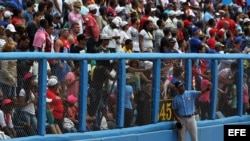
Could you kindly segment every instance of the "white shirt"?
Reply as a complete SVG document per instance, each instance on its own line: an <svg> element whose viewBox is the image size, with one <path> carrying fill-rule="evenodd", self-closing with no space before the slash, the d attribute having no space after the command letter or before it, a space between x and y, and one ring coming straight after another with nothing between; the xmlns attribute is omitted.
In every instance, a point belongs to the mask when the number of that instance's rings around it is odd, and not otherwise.
<svg viewBox="0 0 250 141"><path fill-rule="evenodd" d="M152 53L153 43L153 36L150 32L146 32L143 28L140 32L140 35L143 36L142 47L142 51L147 51L151 50Z"/></svg>
<svg viewBox="0 0 250 141"><path fill-rule="evenodd" d="M131 27L130 26L127 32L127 33L131 40L132 38L133 42L133 51L135 51L139 52L140 50L139 45L139 41L138 43L139 39L139 34L137 29L132 26Z"/></svg>
<svg viewBox="0 0 250 141"><path fill-rule="evenodd" d="M30 114L35 115L35 107L34 103L29 103L29 104L23 107L22 110L23 111L30 113ZM21 89L20 94L19 92L19 96L26 97L26 94L24 89ZM31 94L31 100L34 100L35 98L34 94L32 92Z"/></svg>
<svg viewBox="0 0 250 141"><path fill-rule="evenodd" d="M102 31L102 34L107 34L109 36L113 37L117 36L121 36L118 29L116 28L113 29L109 26L111 25L108 25L104 27ZM109 42L108 46L106 47L111 48L115 48L117 50L121 50L121 44L119 39L115 40L117 39L111 39Z"/></svg>
<svg viewBox="0 0 250 141"><path fill-rule="evenodd" d="M10 117L8 125L7 124L5 120L5 116L3 111L1 109L0 112L0 125L2 128L8 126L6 127L13 128L14 127L13 124L11 114Z"/></svg>

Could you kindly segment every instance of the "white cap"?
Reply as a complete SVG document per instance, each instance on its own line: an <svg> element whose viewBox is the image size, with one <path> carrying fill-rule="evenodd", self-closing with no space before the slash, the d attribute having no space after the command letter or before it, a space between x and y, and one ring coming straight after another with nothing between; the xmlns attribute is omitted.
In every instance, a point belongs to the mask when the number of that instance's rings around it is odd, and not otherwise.
<svg viewBox="0 0 250 141"><path fill-rule="evenodd" d="M156 8L151 8L151 11L156 11L158 9Z"/></svg>
<svg viewBox="0 0 250 141"><path fill-rule="evenodd" d="M13 14L13 13L8 10L4 12L4 17L7 18L11 17Z"/></svg>
<svg viewBox="0 0 250 141"><path fill-rule="evenodd" d="M113 23L117 26L115 27L119 27L122 21L120 17L116 17L112 20L112 24Z"/></svg>
<svg viewBox="0 0 250 141"><path fill-rule="evenodd" d="M169 12L169 16L177 15L176 14L176 12L172 10Z"/></svg>
<svg viewBox="0 0 250 141"><path fill-rule="evenodd" d="M100 40L101 39L111 39L112 37L107 34L101 34Z"/></svg>
<svg viewBox="0 0 250 141"><path fill-rule="evenodd" d="M122 12L125 8L123 7L117 6L115 9L116 13L118 13Z"/></svg>
<svg viewBox="0 0 250 141"><path fill-rule="evenodd" d="M244 23L250 22L250 19L249 18L245 18L243 22Z"/></svg>
<svg viewBox="0 0 250 141"><path fill-rule="evenodd" d="M184 14L184 12L180 10L178 10L174 13L176 13L176 16L180 16L180 15Z"/></svg>
<svg viewBox="0 0 250 141"><path fill-rule="evenodd" d="M54 85L58 84L58 80L55 78L50 78L48 81L47 85L50 86L56 86Z"/></svg>
<svg viewBox="0 0 250 141"><path fill-rule="evenodd" d="M52 99L46 97L46 102L48 103L52 102Z"/></svg>
<svg viewBox="0 0 250 141"><path fill-rule="evenodd" d="M92 4L88 5L88 9L91 11L92 10L98 9L97 8L96 4Z"/></svg>
<svg viewBox="0 0 250 141"><path fill-rule="evenodd" d="M121 23L121 27L125 27L123 26L128 25L128 22L126 21L122 21Z"/></svg>
<svg viewBox="0 0 250 141"><path fill-rule="evenodd" d="M6 28L6 30L8 30L12 32L16 32L15 28L13 24L8 24Z"/></svg>

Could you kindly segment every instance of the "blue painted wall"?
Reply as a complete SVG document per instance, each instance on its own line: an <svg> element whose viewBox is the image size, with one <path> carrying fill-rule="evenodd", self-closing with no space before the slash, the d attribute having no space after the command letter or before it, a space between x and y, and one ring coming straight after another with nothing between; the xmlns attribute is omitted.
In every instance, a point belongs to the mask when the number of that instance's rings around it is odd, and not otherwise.
<svg viewBox="0 0 250 141"><path fill-rule="evenodd" d="M45 112L46 103L45 101L46 73L39 73L39 80L42 80L39 85L39 93L43 93L42 98L39 98L38 112L39 112L38 118L39 128L38 135L36 136L13 139L10 141L118 141L176 141L177 132L174 128L175 122L163 122L157 123L157 119L159 106L159 85L156 85L152 95L156 95L153 100L152 113L152 124L148 125L129 128L123 128L123 117L119 118L118 125L122 128L118 129L101 131L85 132L85 121L83 117L86 117L86 107L83 107L80 113L82 119L80 122L80 132L78 133L55 135L45 135ZM190 59L202 58L207 59L211 59L214 64L213 70L214 76L217 76L217 64L219 59L237 59L239 68L239 79L243 80L243 59L250 59L250 55L246 54L227 54L223 55L219 54L172 54L148 53L144 53L136 54L138 53L128 54L124 53L118 54L75 54L53 53L55 54L47 53L1 53L0 60L9 59L35 59L39 60L39 70L45 72L46 68L46 59L71 59L82 60L81 70L86 73L87 65L86 60L98 59L97 60L103 59L110 60L120 60L121 69L125 68L124 60L129 59L146 59L154 60L154 75L159 76L160 70L160 63L161 59L184 59L189 60L186 62L191 62ZM200 141L223 141L223 126L226 124L246 124L250 125L250 116L243 115L241 110L239 110L238 116L220 119L215 119L216 110L215 108L217 92L216 91L217 87L215 85L213 88L212 94L214 98L212 98L212 112L211 120L202 121L198 121L198 136ZM86 101L87 87L87 80L83 78L80 100ZM239 96L238 103L241 103L237 107L242 108L242 100ZM124 85L126 80L120 79L118 84ZM118 113L123 113L124 107L120 106ZM159 77L154 77L154 83L159 82ZM190 71L190 63L185 64L188 66L186 71ZM213 82L216 82L217 77L213 77ZM191 78L190 73L185 78ZM238 88L238 92L242 92L242 90ZM187 80L188 83L191 80ZM122 100L125 97L121 97Z"/></svg>

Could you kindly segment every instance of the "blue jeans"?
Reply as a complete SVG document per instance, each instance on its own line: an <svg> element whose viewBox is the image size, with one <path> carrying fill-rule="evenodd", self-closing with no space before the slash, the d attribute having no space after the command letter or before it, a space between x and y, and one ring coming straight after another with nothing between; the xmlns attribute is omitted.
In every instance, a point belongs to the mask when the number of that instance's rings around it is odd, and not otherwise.
<svg viewBox="0 0 250 141"><path fill-rule="evenodd" d="M21 113L25 118L26 122L32 126L36 133L37 129L37 120L36 116L29 113L25 111L21 111Z"/></svg>

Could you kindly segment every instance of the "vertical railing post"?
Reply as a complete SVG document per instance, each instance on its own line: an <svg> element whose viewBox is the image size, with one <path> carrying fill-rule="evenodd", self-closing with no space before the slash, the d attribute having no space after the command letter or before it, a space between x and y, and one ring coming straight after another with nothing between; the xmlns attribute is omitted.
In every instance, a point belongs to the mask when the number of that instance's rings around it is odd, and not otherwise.
<svg viewBox="0 0 250 141"><path fill-rule="evenodd" d="M212 62L211 74L212 86L211 100L210 107L211 107L210 112L210 119L215 119L216 115L217 101L217 95L218 91L217 93L218 85L218 60L213 59Z"/></svg>
<svg viewBox="0 0 250 141"><path fill-rule="evenodd" d="M192 88L192 60L190 59L186 59L185 62L185 86L187 90L191 90Z"/></svg>
<svg viewBox="0 0 250 141"><path fill-rule="evenodd" d="M37 129L38 135L44 136L46 133L45 129L46 117L46 97L47 79L47 61L46 59L42 59L40 60L39 61L39 76L38 74L39 86L38 103L38 126L37 124L38 128Z"/></svg>
<svg viewBox="0 0 250 141"><path fill-rule="evenodd" d="M87 108L87 103L88 87L88 67L87 60L81 60L80 65L80 88L79 101L78 99L79 103L79 132L83 132L86 131L86 124Z"/></svg>
<svg viewBox="0 0 250 141"><path fill-rule="evenodd" d="M152 115L151 120L152 118L152 123L157 123L158 121L159 106L160 102L160 91L161 79L160 81L161 75L161 61L160 59L156 59L155 61L154 59L153 72L153 83L152 100L152 105L151 109L152 107L151 113L152 111Z"/></svg>
<svg viewBox="0 0 250 141"><path fill-rule="evenodd" d="M238 61L238 75L235 77L239 78L236 80L238 80L237 85L237 105L238 115L241 116L242 116L243 113L244 115L243 110L243 92L244 76L243 78L244 70L243 61L244 60L240 59Z"/></svg>
<svg viewBox="0 0 250 141"><path fill-rule="evenodd" d="M125 95L126 87L125 89L126 85L126 77L125 77L126 75L125 60L123 59L119 61L119 62L118 79L117 77L118 81L118 91L117 98L118 102L116 103L118 103L117 107L118 105L117 118L117 128L122 128L124 125L124 118L125 102Z"/></svg>

